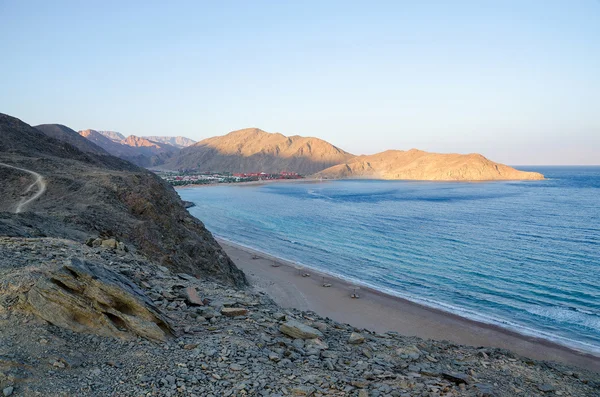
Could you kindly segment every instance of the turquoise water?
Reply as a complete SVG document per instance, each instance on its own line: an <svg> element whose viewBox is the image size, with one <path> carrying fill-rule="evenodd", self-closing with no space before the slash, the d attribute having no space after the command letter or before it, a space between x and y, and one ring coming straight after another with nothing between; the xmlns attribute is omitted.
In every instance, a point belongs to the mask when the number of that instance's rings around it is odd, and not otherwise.
<svg viewBox="0 0 600 397"><path fill-rule="evenodd" d="M340 181L317 183L290 183L259 186L224 186L185 189L178 191L184 200L193 201L197 206L189 210L217 236L289 260L465 317L502 326L526 334L545 338L577 349L600 354L600 167L526 167L545 174L548 180L524 182L452 183L392 181Z"/></svg>

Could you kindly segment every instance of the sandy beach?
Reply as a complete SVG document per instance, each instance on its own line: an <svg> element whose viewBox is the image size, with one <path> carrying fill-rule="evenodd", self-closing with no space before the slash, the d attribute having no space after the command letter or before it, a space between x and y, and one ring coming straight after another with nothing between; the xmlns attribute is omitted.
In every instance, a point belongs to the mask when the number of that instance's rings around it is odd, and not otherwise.
<svg viewBox="0 0 600 397"><path fill-rule="evenodd" d="M337 321L350 324L358 328L366 328L380 332L395 331L407 336L416 336L427 339L446 340L465 345L495 347L508 349L520 355L538 360L548 360L566 363L600 373L600 357L582 353L545 340L526 336L495 326L473 321L445 312L417 304L407 300L362 287L358 292L361 299L351 299L352 289L350 284L344 280L321 274L311 269L298 271L295 264L277 259L256 251L219 239L219 242L237 266L245 272L251 284L268 294L281 306L316 312L320 315L329 317ZM323 276L332 287L323 287ZM301 273L309 273L311 277L303 277Z"/></svg>

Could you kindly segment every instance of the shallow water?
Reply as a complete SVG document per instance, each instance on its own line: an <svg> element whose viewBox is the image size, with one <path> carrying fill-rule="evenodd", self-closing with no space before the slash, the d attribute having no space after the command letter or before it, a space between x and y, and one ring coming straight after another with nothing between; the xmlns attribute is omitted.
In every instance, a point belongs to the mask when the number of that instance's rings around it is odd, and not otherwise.
<svg viewBox="0 0 600 397"><path fill-rule="evenodd" d="M223 186L182 189L178 191L184 200L193 201L197 206L190 209L215 235L278 257L331 273L415 301L473 319L503 326L519 332L544 338L581 350L600 354L600 167L519 167L544 173L548 180L521 182L452 183L393 181L341 181L317 183L292 183L257 186Z"/></svg>

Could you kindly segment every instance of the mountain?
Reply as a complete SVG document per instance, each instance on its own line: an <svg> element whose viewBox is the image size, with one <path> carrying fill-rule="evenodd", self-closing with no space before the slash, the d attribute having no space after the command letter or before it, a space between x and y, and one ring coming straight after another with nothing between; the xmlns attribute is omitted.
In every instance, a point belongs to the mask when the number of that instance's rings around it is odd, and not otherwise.
<svg viewBox="0 0 600 397"><path fill-rule="evenodd" d="M120 141L126 138L125 137L123 134L122 134L118 132L114 131L96 131L105 137L111 140L116 141Z"/></svg>
<svg viewBox="0 0 600 397"><path fill-rule="evenodd" d="M80 135L99 146L112 155L131 162L139 166L148 167L154 166L162 164L180 150L176 147L166 144L155 142L132 135L128 137L118 140L110 139L105 132L89 129L78 131ZM108 136L118 137L123 135L117 133Z"/></svg>
<svg viewBox="0 0 600 397"><path fill-rule="evenodd" d="M83 241L91 237L114 238L149 258L176 271L203 277L212 277L237 285L245 285L245 276L235 266L202 223L188 213L178 195L173 188L153 173L113 156L84 152L69 143L44 135L38 130L11 116L0 114L0 236L35 237L52 237Z"/></svg>
<svg viewBox="0 0 600 397"><path fill-rule="evenodd" d="M494 162L479 154L444 154L424 152L416 149L407 151L391 150L368 156L358 156L344 163L326 169L316 174L317 177L330 178L355 178L409 180L464 181L511 180L534 180L545 179L541 173L520 171L508 166Z"/></svg>
<svg viewBox="0 0 600 397"><path fill-rule="evenodd" d="M256 128L250 128L231 132L226 135L206 139L184 149L164 164L161 168L170 169L190 168L205 171L234 172L263 172L272 173L284 171L295 172L306 175L315 173L329 167L349 160L354 156L318 138L295 136L287 137L278 133L269 133Z"/></svg>
<svg viewBox="0 0 600 397"><path fill-rule="evenodd" d="M197 141L181 136L146 136L142 137L151 141L168 144L175 147L180 148L180 149L186 147L193 145Z"/></svg>
<svg viewBox="0 0 600 397"><path fill-rule="evenodd" d="M109 153L101 147L86 139L73 130L63 125L57 124L42 124L34 127L45 135L68 143L74 146L84 152L92 153L102 155L108 155Z"/></svg>

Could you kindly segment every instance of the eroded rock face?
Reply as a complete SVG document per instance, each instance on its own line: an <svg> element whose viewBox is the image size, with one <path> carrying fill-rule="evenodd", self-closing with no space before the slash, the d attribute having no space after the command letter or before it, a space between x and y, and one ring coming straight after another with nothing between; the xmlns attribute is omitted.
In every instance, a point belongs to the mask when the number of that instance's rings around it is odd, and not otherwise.
<svg viewBox="0 0 600 397"><path fill-rule="evenodd" d="M73 258L70 264L48 272L45 276L39 278L27 294L27 302L34 313L52 324L78 332L89 333L105 336L115 336L123 338L129 338L136 335L152 340L164 341L171 332L171 327L152 302L136 285L126 278L105 267Z"/></svg>

